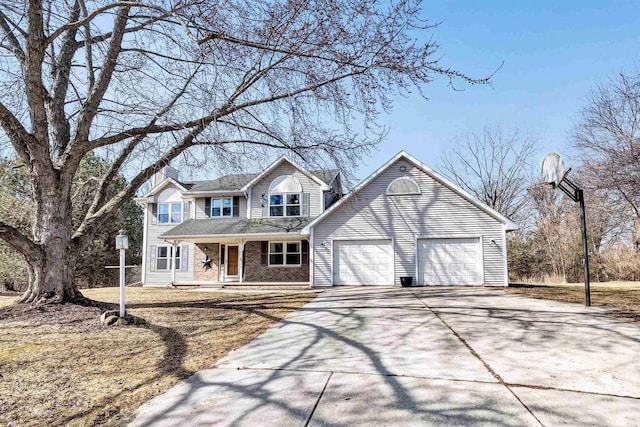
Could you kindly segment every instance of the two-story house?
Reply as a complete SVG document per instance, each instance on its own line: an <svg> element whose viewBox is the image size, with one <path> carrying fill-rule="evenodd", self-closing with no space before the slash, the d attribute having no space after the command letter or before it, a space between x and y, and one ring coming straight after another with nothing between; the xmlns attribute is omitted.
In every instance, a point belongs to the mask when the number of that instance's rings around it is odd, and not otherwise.
<svg viewBox="0 0 640 427"><path fill-rule="evenodd" d="M168 283L269 282L290 282L309 283L309 234L301 232L304 227L342 196L342 184L338 170L307 171L284 156L260 173L229 175L211 181L181 182L175 169L166 168L153 178L151 191L137 201L145 206L143 273L142 282L146 285L164 285Z"/></svg>
<svg viewBox="0 0 640 427"><path fill-rule="evenodd" d="M205 285L230 282L271 283L285 282L322 286L345 285L399 285L402 278L411 278L413 285L507 285L506 233L517 228L515 224L405 152L400 152L343 198L340 172L336 170L308 171L286 157L280 158L260 173L229 175L211 181L181 182L175 169L166 168L154 177L151 191L136 200L144 206L143 285L159 285L189 283Z"/></svg>

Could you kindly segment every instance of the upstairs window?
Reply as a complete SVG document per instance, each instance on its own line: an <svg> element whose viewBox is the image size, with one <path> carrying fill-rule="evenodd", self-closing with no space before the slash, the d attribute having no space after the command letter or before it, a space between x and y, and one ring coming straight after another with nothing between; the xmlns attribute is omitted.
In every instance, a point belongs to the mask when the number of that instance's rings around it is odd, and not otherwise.
<svg viewBox="0 0 640 427"><path fill-rule="evenodd" d="M271 217L294 216L301 216L301 194L297 193L295 194L271 194L269 200L269 214Z"/></svg>
<svg viewBox="0 0 640 427"><path fill-rule="evenodd" d="M230 196L226 198L215 198L211 200L211 217L233 217L233 200Z"/></svg>
<svg viewBox="0 0 640 427"><path fill-rule="evenodd" d="M183 208L181 203L158 203L158 223L163 224L178 224L182 222Z"/></svg>

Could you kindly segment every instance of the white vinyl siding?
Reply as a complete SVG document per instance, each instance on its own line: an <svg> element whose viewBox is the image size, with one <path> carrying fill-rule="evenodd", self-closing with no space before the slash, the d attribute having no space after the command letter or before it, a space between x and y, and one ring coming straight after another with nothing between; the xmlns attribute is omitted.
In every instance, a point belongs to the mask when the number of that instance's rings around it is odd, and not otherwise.
<svg viewBox="0 0 640 427"><path fill-rule="evenodd" d="M373 240L369 241L355 240L335 240L333 244L333 285L384 285L389 286L393 285L393 252L391 240Z"/></svg>
<svg viewBox="0 0 640 427"><path fill-rule="evenodd" d="M263 215L263 205L266 201L268 205L269 188L273 180L278 177L284 175L292 175L301 184L303 193L307 193L309 200L309 209L308 216L312 218L321 214L323 209L323 192L319 184L300 171L295 167L286 161L283 162L266 175L251 188L251 207L250 218L261 218L268 215L268 209L266 215ZM307 212L302 212L303 207L301 205L301 216L307 216ZM263 194L265 198L263 201Z"/></svg>
<svg viewBox="0 0 640 427"><path fill-rule="evenodd" d="M393 239L394 263L394 285L399 285L401 276L412 276L417 283L416 258L416 241L422 237L454 237L481 236L484 285L505 286L503 247L505 243L502 223L489 215L406 160L400 158L369 183L357 194L313 228L313 278L315 286L330 286L332 282L331 271L332 263L331 242L336 239ZM404 176L410 177L419 185L421 194L412 195L388 196L386 192L388 185L394 180ZM400 170L403 165L406 171Z"/></svg>
<svg viewBox="0 0 640 427"><path fill-rule="evenodd" d="M152 224L152 220L151 205L148 204L146 238L146 247L144 252L145 260L145 274L144 285L166 285L171 279L171 269L165 270L157 270L156 259L157 253L151 254L151 248L156 248L160 246L168 246L167 242L158 237L172 227L172 225L162 224ZM181 283L189 282L193 280L194 251L194 244L184 242L180 245L184 255L180 268L176 268L176 282Z"/></svg>

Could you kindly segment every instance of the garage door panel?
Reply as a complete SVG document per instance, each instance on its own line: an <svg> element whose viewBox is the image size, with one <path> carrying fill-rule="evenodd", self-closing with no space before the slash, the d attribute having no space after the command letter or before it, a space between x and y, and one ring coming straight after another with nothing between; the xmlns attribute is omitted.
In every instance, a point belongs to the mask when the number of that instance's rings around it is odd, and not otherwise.
<svg viewBox="0 0 640 427"><path fill-rule="evenodd" d="M353 241L334 241L334 285L393 285L393 253L391 240L373 240L369 241L355 240Z"/></svg>
<svg viewBox="0 0 640 427"><path fill-rule="evenodd" d="M481 261L480 238L436 238L432 239L418 239L418 283L424 285L464 285L481 284L481 271L482 265Z"/></svg>

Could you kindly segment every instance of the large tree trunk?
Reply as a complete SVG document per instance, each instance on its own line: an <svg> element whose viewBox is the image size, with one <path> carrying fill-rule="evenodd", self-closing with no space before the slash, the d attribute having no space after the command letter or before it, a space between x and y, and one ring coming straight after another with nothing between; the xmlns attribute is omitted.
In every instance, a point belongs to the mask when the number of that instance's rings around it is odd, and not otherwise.
<svg viewBox="0 0 640 427"><path fill-rule="evenodd" d="M78 255L77 245L72 241L72 229L71 206L69 186L43 177L33 188L36 200L40 200L34 214L33 234L42 251L41 256L27 258L29 277L29 286L27 290L18 301L24 303L53 303L76 302L84 298L75 285L74 280L75 267Z"/></svg>
<svg viewBox="0 0 640 427"><path fill-rule="evenodd" d="M29 286L25 293L19 298L18 302L25 303L51 303L78 302L84 298L77 288L74 283L74 270L77 258L77 255L72 253L64 243L60 241L53 240L43 247L45 255L43 261L38 263L28 262L29 282Z"/></svg>

